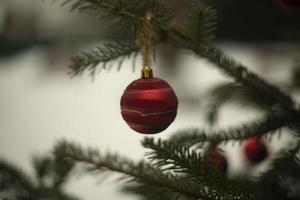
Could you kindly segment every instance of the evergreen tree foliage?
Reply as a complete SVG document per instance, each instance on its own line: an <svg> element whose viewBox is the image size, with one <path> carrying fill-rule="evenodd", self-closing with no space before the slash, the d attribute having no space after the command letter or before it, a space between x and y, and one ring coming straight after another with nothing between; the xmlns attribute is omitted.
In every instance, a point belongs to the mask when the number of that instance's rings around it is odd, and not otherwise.
<svg viewBox="0 0 300 200"><path fill-rule="evenodd" d="M73 168L74 164L65 160L59 160L52 157L54 156L37 156L32 159L32 163L34 170L35 176L33 177L29 176L21 169L5 160L0 160L0 198L4 200L37 200L42 199L65 200L78 200L78 198L63 191L63 188L67 181Z"/></svg>
<svg viewBox="0 0 300 200"><path fill-rule="evenodd" d="M88 70L93 77L96 73L97 67L100 64L102 64L102 68L99 69L108 69L107 63L114 60L119 58L122 57L119 61L118 69L120 69L122 64L126 58L130 58L133 53L135 58L138 54L138 48L134 45L122 43L109 43L98 47L94 50L91 50L75 57L73 58L73 62L70 66L71 71L70 74L74 76L82 74L85 70Z"/></svg>
<svg viewBox="0 0 300 200"><path fill-rule="evenodd" d="M178 198L191 199L222 199L226 200L233 199L244 199L249 200L254 199L254 194L249 189L246 184L238 183L227 179L218 169L197 153L184 146L174 142L149 139L146 138L142 143L144 147L148 148L152 150L148 155L150 162L141 161L136 163L127 158L114 154L100 154L97 150L89 148L85 149L76 144L64 141L58 143L55 148L54 153L58 158L64 158L70 161L78 162L84 164L83 170L89 172L93 171L104 172L108 170L121 173L129 181L133 181L139 183L140 189L153 191L153 189L157 192L161 193L165 192L175 194Z"/></svg>
<svg viewBox="0 0 300 200"><path fill-rule="evenodd" d="M142 145L148 150L146 161L134 162L129 159L118 154L102 154L95 149L83 148L79 145L66 141L58 142L53 150L57 159L73 164L80 163L83 171L89 173L96 171L102 173L109 171L120 173L130 184L123 190L142 195L146 200L155 198L167 200L171 199L232 200L256 200L261 199L268 200L299 199L298 195L291 195L291 188L284 186L283 182L289 178L300 177L298 153L300 146L297 142L275 159L270 168L254 181L231 180L208 161L207 156L209 151L221 142L240 141L248 137L256 136L271 135L286 126L295 136L295 141L299 140L300 129L299 125L300 113L299 106L286 91L264 80L254 73L249 71L247 67L235 60L218 48L214 46L213 41L217 27L217 14L213 8L199 0L191 1L189 13L183 23L174 21L174 15L164 1L154 0L62 0L62 5L71 5L71 10L84 11L92 11L99 14L99 19L108 23L117 31L133 33L128 38L129 43L109 43L74 58L71 67L71 75L80 75L86 71L90 71L94 74L98 65L102 64L104 70L107 63L114 60L126 58L139 52L138 39L145 34L145 26L152 26L155 33L153 44L157 45L168 41L178 48L208 60L233 80L230 84L222 85L214 89L212 93L215 99L208 116L212 124L216 118L218 109L225 102L235 98L239 101L247 101L265 111L263 118L246 124L224 130L206 130L192 129L180 131L168 140L157 140L146 138L142 141ZM0 165L6 172L3 180L9 180L15 185L15 189L21 188L19 194L24 196L24 192L28 195L34 186L20 171L4 163ZM43 177L53 172L47 163L52 161L46 160L35 160L36 176L41 181L39 185L43 188ZM59 178L67 175L68 169L55 177L52 187L57 188L65 181ZM294 77L294 86L298 84L298 79ZM5 188L8 182L4 181L1 185ZM196 150L190 147L197 145ZM146 17L151 13L151 18Z"/></svg>

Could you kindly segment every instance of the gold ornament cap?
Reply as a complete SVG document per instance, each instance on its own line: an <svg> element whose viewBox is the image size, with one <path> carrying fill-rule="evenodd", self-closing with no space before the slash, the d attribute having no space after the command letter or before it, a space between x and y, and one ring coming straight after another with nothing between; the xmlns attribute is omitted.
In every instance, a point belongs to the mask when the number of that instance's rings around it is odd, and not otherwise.
<svg viewBox="0 0 300 200"><path fill-rule="evenodd" d="M145 66L144 66L141 71L141 77L144 79L148 78L152 78L153 76L153 71L151 67Z"/></svg>

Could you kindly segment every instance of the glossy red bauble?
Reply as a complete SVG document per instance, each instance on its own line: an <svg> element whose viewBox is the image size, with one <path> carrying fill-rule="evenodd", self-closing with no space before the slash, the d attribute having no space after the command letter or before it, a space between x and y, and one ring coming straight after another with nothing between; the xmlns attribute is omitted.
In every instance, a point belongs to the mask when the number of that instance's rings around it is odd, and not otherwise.
<svg viewBox="0 0 300 200"><path fill-rule="evenodd" d="M268 155L268 151L264 143L257 137L251 137L247 139L246 140L244 144L244 152L248 160L249 160L254 163L258 163L266 159Z"/></svg>
<svg viewBox="0 0 300 200"><path fill-rule="evenodd" d="M226 158L225 158L223 150L219 149L213 149L208 152L208 161L222 172L225 173L227 170L228 164Z"/></svg>
<svg viewBox="0 0 300 200"><path fill-rule="evenodd" d="M123 95L121 99L121 113L123 118L132 129L140 133L145 134L153 134L161 132L167 128L173 122L176 117L177 112L178 102L177 98L173 90L169 84L163 80L156 78L143 78L134 81L128 86Z"/></svg>

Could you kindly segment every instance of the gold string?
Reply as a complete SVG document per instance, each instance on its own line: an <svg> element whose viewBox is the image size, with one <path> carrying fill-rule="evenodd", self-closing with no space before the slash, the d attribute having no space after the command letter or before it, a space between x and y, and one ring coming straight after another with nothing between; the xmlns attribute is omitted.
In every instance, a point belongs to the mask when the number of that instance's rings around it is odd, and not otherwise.
<svg viewBox="0 0 300 200"><path fill-rule="evenodd" d="M136 43L138 45L142 52L143 66L144 67L150 67L152 63L151 56L152 40L154 32L153 27L151 24L151 21L153 17L153 13L149 12L147 12L145 18L146 19L144 24L143 31L137 38Z"/></svg>

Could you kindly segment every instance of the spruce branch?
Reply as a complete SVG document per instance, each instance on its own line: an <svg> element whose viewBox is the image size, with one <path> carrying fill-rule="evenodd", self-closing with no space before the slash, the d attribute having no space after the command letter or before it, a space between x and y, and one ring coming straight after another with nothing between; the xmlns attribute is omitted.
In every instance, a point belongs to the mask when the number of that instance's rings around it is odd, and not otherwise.
<svg viewBox="0 0 300 200"><path fill-rule="evenodd" d="M0 193L5 191L8 190L14 190L16 196L17 195L23 196L27 196L29 195L27 192L33 189L33 182L30 177L27 176L27 174L17 167L4 160L0 160Z"/></svg>
<svg viewBox="0 0 300 200"><path fill-rule="evenodd" d="M278 104L285 110L297 116L300 114L296 109L296 105L292 98L287 94L282 91L277 87L265 81L255 74L251 72L243 65L224 53L223 51L216 47L202 48L194 42L197 38L192 38L177 28L169 29L169 36L179 47L190 50L201 57L207 58L211 62L217 67L223 71L229 76L234 78L237 83L239 83L253 91L254 91L263 98L270 102L274 101Z"/></svg>
<svg viewBox="0 0 300 200"><path fill-rule="evenodd" d="M33 156L32 163L35 170L35 175L38 181L40 186L43 187L45 186L45 182L44 182L46 177L51 173L53 167L53 163L51 158L49 157L43 157L35 156L34 158Z"/></svg>
<svg viewBox="0 0 300 200"><path fill-rule="evenodd" d="M189 148L178 143L174 143L169 141L163 141L159 138L156 142L153 138L143 138L142 145L146 148L153 150L146 153L147 158L153 162L155 166L159 167L162 171L174 171L177 173L190 174L194 181L205 182L211 181L206 179L205 173L207 175L211 173L208 169L211 165L198 153L189 149ZM213 170L214 173L220 174L217 170Z"/></svg>
<svg viewBox="0 0 300 200"><path fill-rule="evenodd" d="M178 143L174 143L169 141L164 141L160 140L160 139L156 141L152 138L145 138L142 142L143 146L152 150L151 152L147 153L148 157L154 164L156 166L165 171L173 171L177 173L183 173L189 179L202 185L211 194L210 199L222 199L226 200L235 199L254 199L254 196L247 186L241 183L237 183L228 179L214 166L208 162L207 158L202 156L194 151Z"/></svg>
<svg viewBox="0 0 300 200"><path fill-rule="evenodd" d="M278 111L278 107L276 105L276 101L273 99L268 99L262 98L262 96L257 94L256 91L253 91L253 88L245 87L240 84L229 82L231 83L224 83L216 86L208 92L209 102L212 102L208 106L206 114L206 118L208 122L212 125L217 121L218 113L221 107L229 103L233 102L241 106L247 106L253 108L257 108L265 112L269 113Z"/></svg>
<svg viewBox="0 0 300 200"><path fill-rule="evenodd" d="M297 141L292 144L291 143L289 148L284 150L272 160L270 167L263 172L261 172L257 178L252 183L254 188L257 188L257 192L259 199L270 200L276 199L281 200L287 200L287 194L289 194L290 198L293 199L298 195L291 197L291 192L289 186L285 186L283 183L290 179L294 179L299 180L300 176L299 168L300 164L297 154L300 148L300 143L298 139ZM268 192L268 195L266 197L265 192Z"/></svg>
<svg viewBox="0 0 300 200"><path fill-rule="evenodd" d="M180 195L172 193L174 192L169 192L169 193L165 191L163 193L162 190L159 188L152 188L146 187L148 188L142 188L137 184L135 185L126 185L122 188L122 192L129 194L139 195L141 200L154 200L152 199L159 200L196 200L198 199L193 199Z"/></svg>
<svg viewBox="0 0 300 200"><path fill-rule="evenodd" d="M275 100L279 105L287 111L298 115L295 109L295 103L289 95L285 93L275 86L265 81L253 73L248 71L246 67L236 61L227 55L221 50L217 48L211 48L204 54L200 53L199 55L201 55L207 58L219 68L223 70L227 74L235 79L235 81L242 84L246 87L250 88L263 98L271 102Z"/></svg>
<svg viewBox="0 0 300 200"><path fill-rule="evenodd" d="M65 0L62 5L71 4L71 9L80 11L93 10L98 12L101 20L107 20L112 22L112 26L125 30L132 30L136 35L143 34L143 28L145 24L149 23L146 18L146 13L151 12L153 15L150 22L154 30L159 34L168 32L170 25L172 15L163 2L155 0L128 0L124 1L116 0ZM197 46L197 49L205 49L210 46L214 38L214 33L216 29L216 12L211 7L197 1L193 1L191 8L191 14L188 19L189 23L186 24L186 27L181 27L182 35L187 34L192 41L192 44ZM108 44L80 55L74 58L73 57L73 62L70 66L71 70L70 75L81 75L87 68L93 76L96 71L96 67L99 63L103 63L102 68L105 68L108 61L113 60L121 56L127 56L138 49L132 45L116 44ZM181 45L188 44L184 40ZM163 41L155 41L157 44ZM192 48L189 44L187 48Z"/></svg>
<svg viewBox="0 0 300 200"><path fill-rule="evenodd" d="M66 5L71 4L71 9L72 11L76 10L80 12L87 11L96 11L101 21L111 22L113 27L123 31L140 31L145 21L145 13L148 11L154 12L154 16L152 22L155 27L165 26L169 23L171 15L168 9L167 9L162 1L152 0L63 0L62 6Z"/></svg>
<svg viewBox="0 0 300 200"><path fill-rule="evenodd" d="M194 1L191 6L192 8L191 12L188 18L189 22L186 26L186 32L193 42L194 46L199 50L196 51L210 47L212 43L215 38L215 32L217 28L217 15L215 10L210 6L205 4L198 1Z"/></svg>
<svg viewBox="0 0 300 200"><path fill-rule="evenodd" d="M299 115L295 108L296 104L290 96L282 91L277 87L265 81L253 73L248 71L246 67L232 58L216 47L212 47L212 41L214 37L214 33L216 29L217 21L215 10L203 3L197 3L196 12L194 11L192 19L189 24L185 24L184 27L172 27L168 29L164 29L171 40L180 47L186 49L193 51L196 54L207 59L214 64L228 75L234 78L237 83L240 83L251 90L254 91L263 98L271 102L275 101L284 109L296 115ZM194 26L196 21L199 26ZM193 30L191 27L198 27Z"/></svg>
<svg viewBox="0 0 300 200"><path fill-rule="evenodd" d="M63 191L62 186L67 181L68 175L72 169L71 163L63 161L54 160L53 157L47 156L43 157L34 157L32 162L36 179L34 179L27 175L27 174L17 167L4 160L0 160L0 196L4 199L11 200L20 199L24 200L41 199L48 199L71 200L77 200L79 199L68 194Z"/></svg>
<svg viewBox="0 0 300 200"><path fill-rule="evenodd" d="M197 52L203 51L211 46L213 41L215 38L215 32L217 28L217 18L216 11L210 6L202 2L197 1L193 0L191 4L190 10L190 14L188 15L187 22L185 23L170 27L159 27L164 31L165 31L168 35L178 47L189 49L192 49Z"/></svg>
<svg viewBox="0 0 300 200"><path fill-rule="evenodd" d="M236 103L243 105L248 105L266 110L272 110L272 106L277 102L273 99L268 99L262 98L262 96L257 94L253 89L254 88L244 87L243 85L231 82L232 83L227 83L218 85L212 89L209 93L213 100L216 104L220 104L233 101Z"/></svg>
<svg viewBox="0 0 300 200"><path fill-rule="evenodd" d="M54 153L58 158L68 159L72 161L78 163L82 163L86 165L85 170L91 172L89 171L94 171L101 172L108 171L117 172L122 174L129 178L130 181L138 182L141 186L160 187L166 190L174 192L192 198L209 199L207 191L198 187L198 185L188 180L184 179L184 177L178 176L171 173L162 173L161 171L142 161L136 163L126 158L120 156L116 154L111 154L101 155L97 150L93 149L83 149L78 145L64 141L62 141L55 146Z"/></svg>
<svg viewBox="0 0 300 200"><path fill-rule="evenodd" d="M46 184L45 182L47 181L49 185L49 180L51 180L51 186L54 188L58 188L63 186L66 182L70 175L72 171L74 166L73 163L69 162L65 160L54 160L53 156L37 156L33 157L32 162L36 176L36 178L38 181L40 187L44 187Z"/></svg>
<svg viewBox="0 0 300 200"><path fill-rule="evenodd" d="M71 70L70 73L73 77L74 76L80 75L86 71L89 71L91 75L95 75L97 68L99 64L102 64L101 69L105 69L107 68L106 64L111 61L115 60L121 57L122 57L120 61L119 62L119 69L126 58L130 58L133 53L135 58L138 54L138 49L136 46L128 44L122 43L108 43L101 46L100 46L95 49L81 54L73 58L72 59L72 64L69 66Z"/></svg>
<svg viewBox="0 0 300 200"><path fill-rule="evenodd" d="M293 123L295 119L288 115L284 115L273 116L269 116L262 120L244 124L238 127L231 127L224 130L205 130L193 129L185 131L181 131L174 135L172 139L175 142L187 144L189 146L199 143L208 142L213 146L221 142L225 142L233 140L242 140L248 137L254 136L258 136L266 134L272 132L285 126L288 126Z"/></svg>
<svg viewBox="0 0 300 200"><path fill-rule="evenodd" d="M276 174L277 178L283 175L295 174L294 175L300 178L300 173L299 169L300 163L299 158L297 158L297 153L299 153L300 147L300 143L299 138L296 143L290 145L291 147L282 151L272 162L270 169L265 171L261 173L261 176L265 177L269 177L272 175Z"/></svg>

